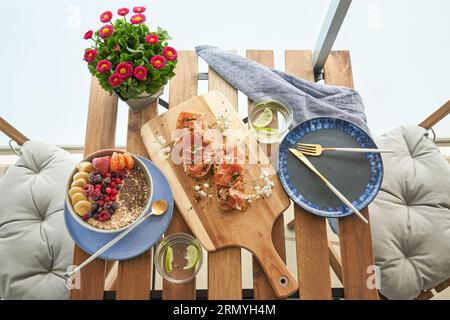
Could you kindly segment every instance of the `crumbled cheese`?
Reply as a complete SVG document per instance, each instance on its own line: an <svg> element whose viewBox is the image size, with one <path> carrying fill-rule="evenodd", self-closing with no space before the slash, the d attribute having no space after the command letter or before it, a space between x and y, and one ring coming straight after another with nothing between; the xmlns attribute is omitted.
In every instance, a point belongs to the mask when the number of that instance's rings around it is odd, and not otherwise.
<svg viewBox="0 0 450 320"><path fill-rule="evenodd" d="M171 150L170 146L167 146L167 142L165 138L164 137L160 135L157 139L160 146L160 150L162 154L165 159L169 159L170 157Z"/></svg>
<svg viewBox="0 0 450 320"><path fill-rule="evenodd" d="M208 193L206 190L210 187L208 183L204 183L204 184L195 185L194 188L196 195L197 198L212 198L213 196L213 195Z"/></svg>
<svg viewBox="0 0 450 320"><path fill-rule="evenodd" d="M228 110L229 109L225 109L218 113L217 118L217 123L222 129L223 130L229 129L230 125L231 125L230 114Z"/></svg>
<svg viewBox="0 0 450 320"><path fill-rule="evenodd" d="M261 182L265 184L261 186L259 185L254 186L255 194L253 195L246 195L245 199L248 203L252 202L252 199L257 199L270 197L272 194L272 190L274 186L274 182L270 179L268 172L263 172L260 177Z"/></svg>

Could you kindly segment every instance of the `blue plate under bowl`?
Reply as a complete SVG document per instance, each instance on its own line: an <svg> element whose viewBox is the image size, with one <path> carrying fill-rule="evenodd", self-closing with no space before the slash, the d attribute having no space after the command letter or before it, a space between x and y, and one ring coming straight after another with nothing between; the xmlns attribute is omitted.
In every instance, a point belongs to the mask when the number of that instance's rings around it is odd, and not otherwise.
<svg viewBox="0 0 450 320"><path fill-rule="evenodd" d="M153 216L145 220L125 237L112 247L99 256L105 260L124 260L133 258L142 254L151 248L162 236L168 227L171 220L174 206L173 196L170 187L166 178L159 169L149 160L142 157L139 157L149 169L153 182L153 199L165 199L168 203L168 210L163 216ZM65 206L64 214L66 226L72 238L78 246L88 253L93 254L104 245L115 237L120 233L103 233L92 231L85 227L75 220Z"/></svg>
<svg viewBox="0 0 450 320"><path fill-rule="evenodd" d="M297 143L319 144L325 147L372 148L377 148L376 144L366 132L357 126L347 121L341 119L324 117L305 121L289 132L280 145L279 158L279 177L284 188L294 202L309 212L322 216L332 218L349 216L353 212L341 202L315 174L290 152L288 148L294 148ZM381 156L377 153L348 153L332 151L324 151L320 157L307 156L312 164L359 210L368 206L376 196L381 186L383 175L383 168Z"/></svg>

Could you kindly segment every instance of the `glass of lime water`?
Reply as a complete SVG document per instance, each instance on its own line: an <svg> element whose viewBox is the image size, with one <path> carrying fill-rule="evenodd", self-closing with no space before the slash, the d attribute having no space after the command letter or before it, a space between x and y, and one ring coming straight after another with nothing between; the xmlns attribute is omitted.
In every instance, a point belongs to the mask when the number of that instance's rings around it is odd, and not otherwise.
<svg viewBox="0 0 450 320"><path fill-rule="evenodd" d="M155 252L155 263L158 273L165 279L174 283L185 283L190 281L195 278L202 265L203 257L202 247L198 240L188 234L182 233L175 233L161 240Z"/></svg>
<svg viewBox="0 0 450 320"><path fill-rule="evenodd" d="M258 141L267 144L275 143L280 141L288 131L293 119L293 112L290 106L277 101L268 99L251 105L249 111L249 124L250 130Z"/></svg>

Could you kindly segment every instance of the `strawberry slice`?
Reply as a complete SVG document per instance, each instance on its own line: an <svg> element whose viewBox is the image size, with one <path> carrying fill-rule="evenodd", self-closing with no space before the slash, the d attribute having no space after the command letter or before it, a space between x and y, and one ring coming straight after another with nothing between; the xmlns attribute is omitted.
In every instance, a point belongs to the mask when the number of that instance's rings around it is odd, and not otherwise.
<svg viewBox="0 0 450 320"><path fill-rule="evenodd" d="M103 176L104 176L109 172L110 168L110 161L111 157L110 156L107 156L103 157L98 157L93 159L92 162L93 165L96 171L97 171Z"/></svg>

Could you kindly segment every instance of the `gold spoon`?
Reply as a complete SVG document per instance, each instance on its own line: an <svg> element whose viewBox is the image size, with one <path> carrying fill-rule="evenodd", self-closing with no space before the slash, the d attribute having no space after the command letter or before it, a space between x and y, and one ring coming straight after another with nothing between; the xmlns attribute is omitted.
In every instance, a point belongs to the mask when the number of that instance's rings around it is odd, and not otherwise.
<svg viewBox="0 0 450 320"><path fill-rule="evenodd" d="M158 199L153 203L151 207L152 211L149 213L144 215L138 220L124 231L105 245L92 255L80 265L70 272L66 274L67 277L71 277L74 274L80 271L83 267L87 265L123 238L141 223L146 219L153 215L159 216L165 214L168 208L168 204L166 200L162 199Z"/></svg>

